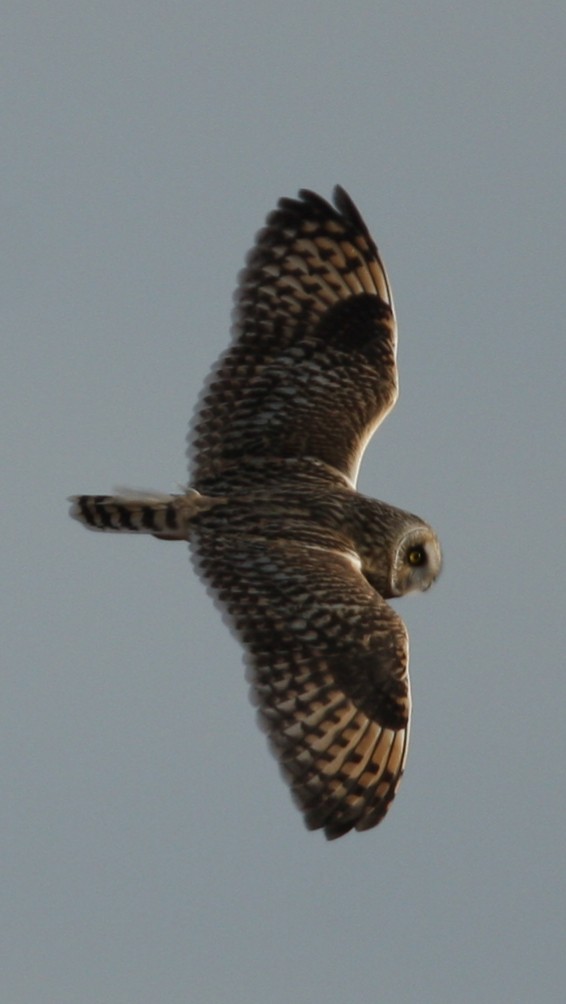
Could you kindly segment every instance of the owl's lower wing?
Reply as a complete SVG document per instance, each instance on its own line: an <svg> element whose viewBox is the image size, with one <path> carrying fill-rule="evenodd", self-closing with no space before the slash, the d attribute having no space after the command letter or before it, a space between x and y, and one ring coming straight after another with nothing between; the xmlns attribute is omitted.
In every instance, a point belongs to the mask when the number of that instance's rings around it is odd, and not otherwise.
<svg viewBox="0 0 566 1004"><path fill-rule="evenodd" d="M407 632L396 612L368 585L350 556L290 542L212 535L199 529L192 543L197 568L226 612L233 628L247 649L253 703L258 704L260 720L309 829L323 828L328 839L338 837L354 828L361 831L377 825L384 816L400 782L407 753L410 712Z"/></svg>
<svg viewBox="0 0 566 1004"><path fill-rule="evenodd" d="M335 207L310 191L301 191L299 200L283 199L267 219L239 279L235 308L232 345L216 364L201 398L191 434L192 480L200 481L247 456L312 457L331 465L354 481L367 440L394 404L397 396L396 329L393 302L385 270L375 245L356 207L342 188L335 189Z"/></svg>

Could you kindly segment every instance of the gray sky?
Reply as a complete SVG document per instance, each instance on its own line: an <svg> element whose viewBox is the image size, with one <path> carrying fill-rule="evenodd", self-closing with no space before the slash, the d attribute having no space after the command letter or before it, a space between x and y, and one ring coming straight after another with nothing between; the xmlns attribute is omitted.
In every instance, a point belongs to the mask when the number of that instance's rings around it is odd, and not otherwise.
<svg viewBox="0 0 566 1004"><path fill-rule="evenodd" d="M438 1004L562 1000L566 971L564 517L564 309L566 10L562 1L478 3L208 2L20 2L3 5L2 340L3 674L0 735L3 940L1 999L9 1004L284 1004L309 1001ZM328 196L337 181L349 189L373 232L391 275L400 323L401 400L367 452L359 487L428 518L444 541L445 571L433 592L397 603L410 629L414 715L409 765L394 806L380 828L331 843L304 829L249 707L241 653L191 570L185 546L85 533L67 519L66 495L129 485L173 491L186 478L184 433L204 376L227 342L232 291L251 239L278 198L306 185Z"/></svg>

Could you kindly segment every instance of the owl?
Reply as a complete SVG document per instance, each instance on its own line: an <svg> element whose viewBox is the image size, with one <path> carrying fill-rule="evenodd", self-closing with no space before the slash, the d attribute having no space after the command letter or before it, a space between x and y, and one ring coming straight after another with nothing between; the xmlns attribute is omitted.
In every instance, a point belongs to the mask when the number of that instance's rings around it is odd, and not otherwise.
<svg viewBox="0 0 566 1004"><path fill-rule="evenodd" d="M331 204L309 190L301 190L297 199L281 199L257 236L236 290L232 342L211 372L198 404L189 437L190 487L177 495L134 494L72 497L71 515L91 530L146 533L165 540L188 540L194 565L244 646L252 700L284 777L309 829L322 829L328 839L373 827L383 819L400 783L407 755L411 709L406 626L387 600L430 587L441 571L441 547L432 528L417 516L357 492L356 483L361 458L371 436L398 399L395 311L387 273L364 221L348 194L337 186Z"/></svg>

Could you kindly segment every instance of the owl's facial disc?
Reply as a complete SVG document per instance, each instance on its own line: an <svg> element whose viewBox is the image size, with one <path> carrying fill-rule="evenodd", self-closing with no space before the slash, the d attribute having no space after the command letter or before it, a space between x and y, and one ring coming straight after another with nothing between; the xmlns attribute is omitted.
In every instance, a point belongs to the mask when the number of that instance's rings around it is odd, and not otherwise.
<svg viewBox="0 0 566 1004"><path fill-rule="evenodd" d="M392 589L393 595L400 596L415 590L424 591L430 587L439 575L442 565L442 558L440 545L434 531L425 524L417 527L405 533L401 539L395 558L392 571Z"/></svg>

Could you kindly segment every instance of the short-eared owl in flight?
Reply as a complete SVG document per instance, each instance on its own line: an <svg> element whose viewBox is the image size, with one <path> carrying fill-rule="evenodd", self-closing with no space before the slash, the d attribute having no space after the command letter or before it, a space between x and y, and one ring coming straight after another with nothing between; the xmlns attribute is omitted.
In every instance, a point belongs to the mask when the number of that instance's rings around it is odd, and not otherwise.
<svg viewBox="0 0 566 1004"><path fill-rule="evenodd" d="M396 324L390 284L376 247L361 216L344 189L336 187L333 206L311 191L301 191L297 200L282 198L259 234L238 282L232 343L216 365L201 396L190 437L191 483L183 495L73 496L71 514L88 527L104 531L147 533L166 540L188 540L196 568L227 615L246 651L253 701L283 773L310 829L323 828L328 839L377 825L385 814L400 782L407 753L410 717L407 630L387 599L430 587L441 569L441 549L432 527L416 516L356 492L358 468L367 442L397 399Z"/></svg>

